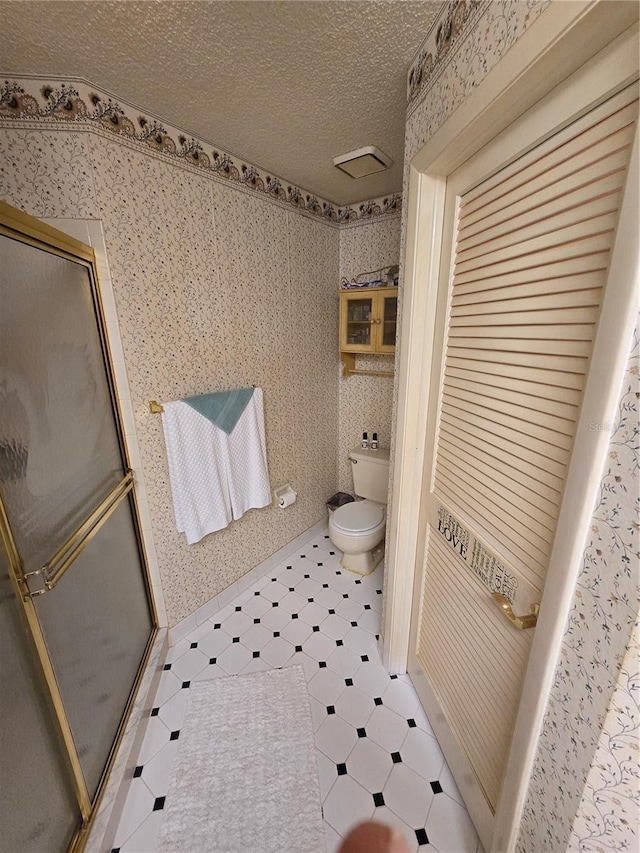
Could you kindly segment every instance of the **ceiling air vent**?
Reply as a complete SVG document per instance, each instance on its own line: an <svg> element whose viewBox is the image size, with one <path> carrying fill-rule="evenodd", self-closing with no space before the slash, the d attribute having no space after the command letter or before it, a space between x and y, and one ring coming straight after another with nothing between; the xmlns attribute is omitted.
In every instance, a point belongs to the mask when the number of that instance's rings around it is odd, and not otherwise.
<svg viewBox="0 0 640 853"><path fill-rule="evenodd" d="M392 162L391 158L375 146L367 146L334 158L333 159L333 164L353 178L359 178L367 176L374 173L384 171Z"/></svg>

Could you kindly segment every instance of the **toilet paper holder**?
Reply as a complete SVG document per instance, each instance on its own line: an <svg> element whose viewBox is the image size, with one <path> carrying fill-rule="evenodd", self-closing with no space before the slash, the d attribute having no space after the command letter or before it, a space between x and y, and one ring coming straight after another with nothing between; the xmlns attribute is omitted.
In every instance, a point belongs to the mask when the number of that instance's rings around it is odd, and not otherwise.
<svg viewBox="0 0 640 853"><path fill-rule="evenodd" d="M275 504L281 508L285 508L294 503L297 497L297 494L289 483L287 483L273 491Z"/></svg>

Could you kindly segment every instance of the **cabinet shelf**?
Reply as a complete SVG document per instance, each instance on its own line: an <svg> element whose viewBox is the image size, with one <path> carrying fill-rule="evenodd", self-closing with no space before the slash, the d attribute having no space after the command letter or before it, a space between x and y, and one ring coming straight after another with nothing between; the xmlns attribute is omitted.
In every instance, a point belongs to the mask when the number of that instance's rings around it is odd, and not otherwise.
<svg viewBox="0 0 640 853"><path fill-rule="evenodd" d="M356 362L356 354L354 353L341 352L340 355L343 366L343 374L346 378L351 375L389 376L392 377L394 374L394 370L386 371L358 368L355 366Z"/></svg>

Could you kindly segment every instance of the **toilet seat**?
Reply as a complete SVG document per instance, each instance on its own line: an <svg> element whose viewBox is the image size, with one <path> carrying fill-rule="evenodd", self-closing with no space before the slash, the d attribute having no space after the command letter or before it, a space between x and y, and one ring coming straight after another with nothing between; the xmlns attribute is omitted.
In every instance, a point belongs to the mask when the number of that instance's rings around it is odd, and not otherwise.
<svg viewBox="0 0 640 853"><path fill-rule="evenodd" d="M383 507L365 500L346 504L338 508L331 517L331 526L339 532L352 535L364 534L373 530L385 521L385 513Z"/></svg>

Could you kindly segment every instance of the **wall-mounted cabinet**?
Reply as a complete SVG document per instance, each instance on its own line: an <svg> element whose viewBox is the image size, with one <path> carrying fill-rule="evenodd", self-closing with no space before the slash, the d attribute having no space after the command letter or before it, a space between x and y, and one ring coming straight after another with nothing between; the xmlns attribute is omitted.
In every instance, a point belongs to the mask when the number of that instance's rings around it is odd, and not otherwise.
<svg viewBox="0 0 640 853"><path fill-rule="evenodd" d="M397 311L397 288L384 287L362 290L340 291L340 356L345 366L345 374L360 373L392 375L393 370L383 371L360 370L355 368L355 354L386 354L391 355L395 354Z"/></svg>

